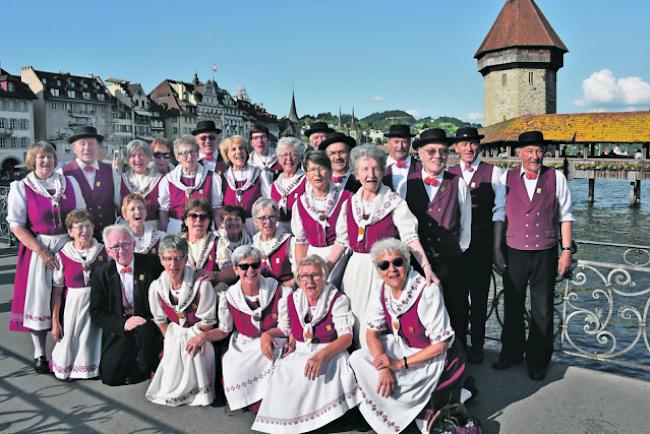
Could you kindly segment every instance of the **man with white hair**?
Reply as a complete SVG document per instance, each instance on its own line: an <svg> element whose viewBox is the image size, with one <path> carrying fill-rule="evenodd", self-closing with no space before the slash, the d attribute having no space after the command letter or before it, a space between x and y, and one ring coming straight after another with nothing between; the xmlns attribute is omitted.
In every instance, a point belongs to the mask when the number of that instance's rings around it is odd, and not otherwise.
<svg viewBox="0 0 650 434"><path fill-rule="evenodd" d="M103 383L113 386L138 383L148 378L158 365L158 356L162 346L162 336L153 322L148 302L148 292L150 284L159 277L163 269L158 259L152 256L135 253L135 241L131 230L123 225L109 225L103 231L104 244L108 254L112 259L92 272L90 280L91 291L90 312L91 318L102 330L102 347L99 374Z"/></svg>

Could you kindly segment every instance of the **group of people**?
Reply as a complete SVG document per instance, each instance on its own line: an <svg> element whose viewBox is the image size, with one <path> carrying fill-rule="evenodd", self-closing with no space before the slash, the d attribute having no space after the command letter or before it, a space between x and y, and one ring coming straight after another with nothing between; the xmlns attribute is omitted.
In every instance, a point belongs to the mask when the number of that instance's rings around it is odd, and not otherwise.
<svg viewBox="0 0 650 434"><path fill-rule="evenodd" d="M125 161L114 160L112 165L99 160L102 138L93 127L79 127L69 139L76 158L58 169L55 149L48 142L38 142L27 151L28 176L11 184L7 223L20 242L9 329L31 333L35 370L62 379L99 378L108 385L132 384L152 378L145 397L162 405L208 405L222 392L231 409L248 409L257 413L253 429L266 432L306 432L325 425L356 406L375 432L399 432L413 422L425 430L428 407L460 400L466 362L482 364L488 292L492 267L503 274L506 302L502 352L492 367L503 370L526 359L531 379L543 380L553 347L552 308L555 273L565 274L571 261L571 199L564 174L542 165L545 140L539 131L524 132L518 139L521 167L507 172L480 160L480 136L476 128L460 128L452 138L441 128L426 129L416 140L408 125L391 125L384 150L369 144L358 145L353 138L316 121L305 133L309 144L288 136L271 146L269 131L262 125L253 125L248 138L233 136L220 139L220 131L212 121L200 121L191 136L178 137L171 148L165 140L133 140L127 145ZM524 330L524 305L529 282L532 306L528 340ZM446 169L450 146L455 146L460 162ZM55 342L50 361L45 354L48 330Z"/></svg>

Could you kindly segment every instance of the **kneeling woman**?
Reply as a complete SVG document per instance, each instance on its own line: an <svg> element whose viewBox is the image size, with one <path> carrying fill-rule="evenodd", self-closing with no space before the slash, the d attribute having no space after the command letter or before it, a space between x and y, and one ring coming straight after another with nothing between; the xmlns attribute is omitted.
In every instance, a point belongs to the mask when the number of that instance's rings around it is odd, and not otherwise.
<svg viewBox="0 0 650 434"><path fill-rule="evenodd" d="M149 303L153 318L164 336L164 355L146 393L146 398L155 403L169 406L190 405L210 405L214 399L215 358L211 346L196 357L185 350L189 339L210 328L216 323L216 296L209 282L196 280L194 268L187 266L188 248L187 241L178 235L167 235L160 241L159 255L164 271L158 279L151 284L149 291Z"/></svg>
<svg viewBox="0 0 650 434"><path fill-rule="evenodd" d="M290 334L291 348L295 345L295 351L278 360L252 430L273 433L300 433L314 430L340 417L359 402L354 375L348 364L348 354L346 350L351 344L354 318L350 310L349 299L331 284L327 283L327 265L319 256L313 255L301 259L297 276L300 287L288 297L286 322L281 319L280 324L289 324L289 329L284 332Z"/></svg>
<svg viewBox="0 0 650 434"><path fill-rule="evenodd" d="M89 312L90 300L90 287L88 283L91 271L98 266L106 263L107 257L104 247L93 238L94 227L91 214L86 209L75 209L66 216L65 223L68 233L73 238L55 255L59 267L54 271L53 280L54 294L53 298L52 329L51 333L56 343L52 353L52 370L58 379L86 379L98 376L101 353L101 330L91 321ZM65 288L65 304L62 327L58 320Z"/></svg>
<svg viewBox="0 0 650 434"><path fill-rule="evenodd" d="M360 411L372 428L379 434L400 432L415 420L421 429L424 421L418 417L432 398L433 391L460 391L459 385L464 369L464 360L452 344L454 335L439 287L435 284L427 284L425 278L411 268L409 262L410 252L404 243L393 238L389 238L375 243L370 253L381 280L372 290L366 314L366 331L367 348L355 351L350 357L350 363L356 375L361 396Z"/></svg>
<svg viewBox="0 0 650 434"><path fill-rule="evenodd" d="M202 345L206 340L213 341L222 340L232 332L228 349L222 358L224 391L231 411L250 406L252 411L256 411L259 402L267 391L269 378L274 369L276 360L287 346L283 331L288 329L288 324L278 325L278 318L286 318L287 298L292 291L273 279L260 276L261 252L252 246L240 246L232 253L232 261L239 281L220 296L218 311L219 327L203 333L190 341L187 348L191 354L203 351Z"/></svg>

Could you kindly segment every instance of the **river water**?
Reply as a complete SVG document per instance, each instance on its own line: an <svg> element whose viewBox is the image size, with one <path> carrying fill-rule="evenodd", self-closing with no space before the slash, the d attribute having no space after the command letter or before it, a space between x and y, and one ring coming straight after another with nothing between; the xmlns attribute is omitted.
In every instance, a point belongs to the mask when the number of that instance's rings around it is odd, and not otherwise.
<svg viewBox="0 0 650 434"><path fill-rule="evenodd" d="M577 314L569 321L567 331L574 344L585 351L601 353L609 351L624 353L614 359L629 363L642 364L647 370L637 369L565 354L559 349L569 349L575 352L566 341L562 342L558 332L553 359L566 364L579 366L650 380L650 351L644 342L643 323L650 318L642 318L649 302L650 293L633 296L622 296L609 290L615 288L627 293L637 293L650 288L650 272L631 270L630 275L633 284L621 285L615 283L616 275L608 276L611 268L596 268L603 273L603 277L590 270L584 272L587 279L584 285L574 286L577 299L572 303L577 307L593 312L593 316ZM641 193L641 206L633 208L628 206L629 182L613 180L596 180L595 201L592 205L587 202L588 180L570 180L575 220L573 230L573 239L612 243L650 246L650 182L642 182ZM574 259L624 264L623 252L627 249L585 245L579 245L579 250ZM610 314L609 326L603 329L612 335L603 334L600 340L586 332L597 327L593 321L594 315L604 322ZM488 336L498 338L502 329L493 314L488 321ZM646 254L627 257L645 262L649 260ZM491 340L485 346L500 349L500 342ZM557 298L556 311L561 314L563 310L561 298ZM501 290L501 277L496 277L496 288ZM560 282L555 289L563 292L565 284ZM558 331L560 324L560 314L556 316ZM618 277L627 277L619 272ZM650 339L650 331L645 332ZM611 309L608 302L611 296ZM614 282L612 286L605 281ZM502 302L498 308L501 313ZM604 292L593 292L600 289ZM623 350L631 346L629 351Z"/></svg>

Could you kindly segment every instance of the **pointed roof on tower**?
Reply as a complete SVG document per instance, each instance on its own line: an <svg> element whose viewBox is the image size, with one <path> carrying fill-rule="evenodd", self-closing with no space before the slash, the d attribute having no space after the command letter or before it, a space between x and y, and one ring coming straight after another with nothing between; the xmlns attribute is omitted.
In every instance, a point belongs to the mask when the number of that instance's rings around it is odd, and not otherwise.
<svg viewBox="0 0 650 434"><path fill-rule="evenodd" d="M339 104L339 112L338 127L338 131L341 132L342 132L343 129L342 122L341 106Z"/></svg>
<svg viewBox="0 0 650 434"><path fill-rule="evenodd" d="M291 103L290 112L288 118L291 122L297 123L300 122L297 112L295 100L295 95L293 91L292 93L292 99Z"/></svg>
<svg viewBox="0 0 650 434"><path fill-rule="evenodd" d="M537 5L534 0L506 0L505 4L474 57L478 58L488 52L514 47L548 47L555 48L566 54L568 50Z"/></svg>
<svg viewBox="0 0 650 434"><path fill-rule="evenodd" d="M351 123L351 130L356 132L357 128L354 112L354 106L352 107L352 111L351 118L352 116Z"/></svg>

